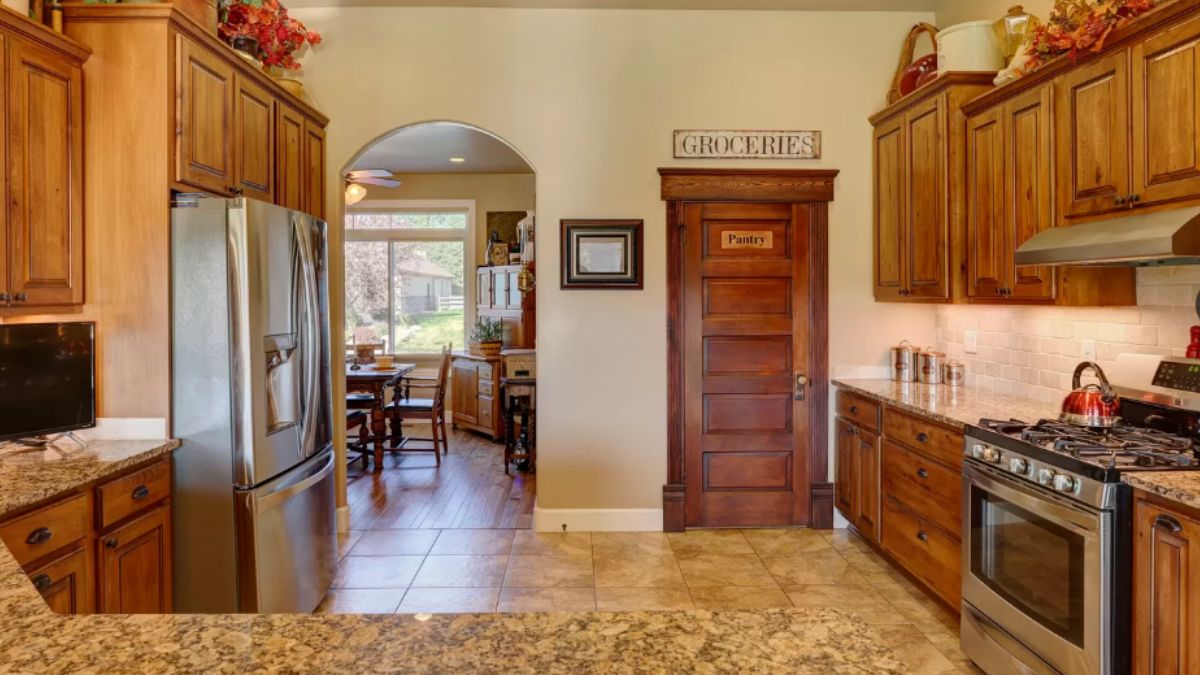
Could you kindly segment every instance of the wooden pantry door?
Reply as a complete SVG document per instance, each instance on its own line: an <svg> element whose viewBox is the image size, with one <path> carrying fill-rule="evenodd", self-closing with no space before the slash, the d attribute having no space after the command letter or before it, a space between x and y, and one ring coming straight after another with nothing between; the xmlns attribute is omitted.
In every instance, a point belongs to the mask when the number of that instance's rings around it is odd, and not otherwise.
<svg viewBox="0 0 1200 675"><path fill-rule="evenodd" d="M668 246L677 249L677 282L671 290L679 315L671 332L672 354L679 369L672 427L678 431L682 454L683 527L734 527L807 525L813 522L813 484L827 485L824 410L827 406L825 303L825 204L763 200L679 202L673 210L679 230ZM664 521L673 518L665 498Z"/></svg>

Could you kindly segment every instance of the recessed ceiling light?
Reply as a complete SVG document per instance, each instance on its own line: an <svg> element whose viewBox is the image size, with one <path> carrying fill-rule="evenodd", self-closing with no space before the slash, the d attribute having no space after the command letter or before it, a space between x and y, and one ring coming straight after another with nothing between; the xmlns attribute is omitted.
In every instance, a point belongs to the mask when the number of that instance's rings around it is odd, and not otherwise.
<svg viewBox="0 0 1200 675"><path fill-rule="evenodd" d="M448 160L453 163L463 163L466 161L465 158L461 157L452 157Z"/></svg>

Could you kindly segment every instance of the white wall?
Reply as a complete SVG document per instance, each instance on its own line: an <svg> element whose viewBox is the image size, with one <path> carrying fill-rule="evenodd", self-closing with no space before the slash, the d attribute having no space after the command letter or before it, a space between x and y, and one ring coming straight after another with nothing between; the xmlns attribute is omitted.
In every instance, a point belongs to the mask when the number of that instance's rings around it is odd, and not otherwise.
<svg viewBox="0 0 1200 675"><path fill-rule="evenodd" d="M839 13L405 8L318 8L293 11L325 40L305 61L305 83L320 108L329 115L330 204L338 204L339 170L373 139L397 127L425 120L455 120L477 125L510 141L530 162L537 174L539 290L539 507L550 509L652 509L661 507L661 487L666 478L665 208L659 197L658 166L690 165L671 158L671 132L678 128L821 129L825 158L818 162L723 162L710 165L841 169L831 210L831 356L833 364L885 364L887 347L903 336L923 345L934 340L934 308L873 303L871 288L871 129L866 117L882 106L901 41L912 24L933 19L928 13ZM643 218L646 224L646 286L644 291L570 292L558 290L558 220L576 217Z"/></svg>
<svg viewBox="0 0 1200 675"><path fill-rule="evenodd" d="M1005 15L1011 6L1022 3L1026 11L1044 20L1048 18L1050 10L1053 5L1053 0L1023 0L1019 3L1015 0L941 0L935 8L938 28L944 28L966 21L987 19L996 20Z"/></svg>

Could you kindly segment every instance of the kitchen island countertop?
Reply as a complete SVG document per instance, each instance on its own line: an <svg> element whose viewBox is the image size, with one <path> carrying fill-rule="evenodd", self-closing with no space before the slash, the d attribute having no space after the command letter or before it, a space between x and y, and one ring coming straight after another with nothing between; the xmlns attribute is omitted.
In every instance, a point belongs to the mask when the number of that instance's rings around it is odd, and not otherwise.
<svg viewBox="0 0 1200 675"><path fill-rule="evenodd" d="M1060 406L1030 399L994 393L966 386L930 385L913 382L901 382L885 379L834 379L833 384L850 392L884 402L896 408L929 418L960 429L969 424L977 424L981 418L1000 419L1019 419L1032 423L1044 418L1057 419Z"/></svg>

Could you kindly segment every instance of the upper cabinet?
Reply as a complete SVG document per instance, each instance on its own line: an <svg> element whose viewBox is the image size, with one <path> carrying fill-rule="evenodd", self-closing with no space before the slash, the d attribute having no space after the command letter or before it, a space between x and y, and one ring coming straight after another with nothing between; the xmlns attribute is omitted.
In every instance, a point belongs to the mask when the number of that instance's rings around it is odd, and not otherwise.
<svg viewBox="0 0 1200 675"><path fill-rule="evenodd" d="M0 153L5 169L5 208L0 210L0 307L9 314L77 306L84 302L83 83L82 66L88 55L87 49L21 17L4 12L0 19L0 69L4 74L0 105L6 120L0 127Z"/></svg>
<svg viewBox="0 0 1200 675"><path fill-rule="evenodd" d="M1129 171L1130 139L1128 81L1128 53L1123 50L1068 71L1055 82L1058 112L1057 121L1058 197L1060 213L1068 224L1075 219L1115 210L1121 207L1130 194Z"/></svg>
<svg viewBox="0 0 1200 675"><path fill-rule="evenodd" d="M951 150L962 147L965 130L960 109L963 103L987 89L991 77L976 73L950 73L872 117L874 131L874 284L876 300L946 302L952 298L954 282L950 224L960 218L965 202L965 182L961 171L952 170L952 162L961 160L961 154Z"/></svg>
<svg viewBox="0 0 1200 675"><path fill-rule="evenodd" d="M235 151L235 163L236 187L247 197L270 202L275 201L275 105L273 97L264 89L243 75L237 75L233 109L233 147Z"/></svg>
<svg viewBox="0 0 1200 675"><path fill-rule="evenodd" d="M222 194L231 194L235 186L233 145L234 71L232 65L211 51L179 34L176 54L179 106L177 127L176 180L197 189Z"/></svg>

